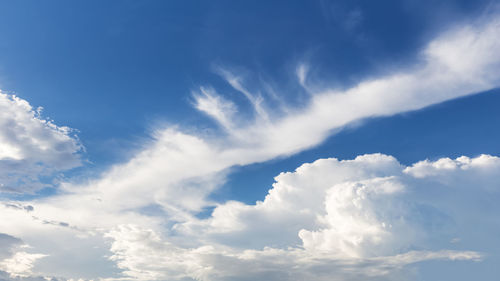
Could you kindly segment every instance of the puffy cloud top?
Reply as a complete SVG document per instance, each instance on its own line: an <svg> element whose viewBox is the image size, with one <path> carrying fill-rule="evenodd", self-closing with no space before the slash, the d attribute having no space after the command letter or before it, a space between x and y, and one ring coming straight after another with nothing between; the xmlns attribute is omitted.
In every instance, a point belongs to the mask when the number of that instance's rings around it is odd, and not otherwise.
<svg viewBox="0 0 500 281"><path fill-rule="evenodd" d="M431 177L414 176L409 171L424 162L419 162L409 167L402 166L394 157L380 154L361 155L352 160L324 159L304 164L294 171L280 174L265 199L253 205L232 201L217 206L208 219L194 219L177 223L170 234L162 234L149 228L144 228L137 225L122 225L105 234L113 240L111 250L114 254L112 258L129 278L141 280L252 280L264 278L271 280L393 280L407 264L435 259L479 261L483 258L480 252L435 248L433 241L445 237L450 241L469 234L462 229L472 221L462 218L459 211L468 212L457 202L470 199L469 192L479 187L474 183L487 176L489 181L499 183L496 176L500 171L499 161L497 157L483 155L475 158L460 157L459 163L481 163L475 171L488 172L470 174L468 169L457 169L455 176L463 175L467 180L452 185L439 182L432 183L433 177L445 175L447 170L437 170ZM441 189L443 194L452 196L435 197L426 191L430 189ZM479 197L499 195L500 187L490 193L476 192ZM439 166L448 159L444 158L433 162L425 161L429 166ZM486 218L490 210L471 207L480 212ZM453 230L443 229L454 224Z"/></svg>

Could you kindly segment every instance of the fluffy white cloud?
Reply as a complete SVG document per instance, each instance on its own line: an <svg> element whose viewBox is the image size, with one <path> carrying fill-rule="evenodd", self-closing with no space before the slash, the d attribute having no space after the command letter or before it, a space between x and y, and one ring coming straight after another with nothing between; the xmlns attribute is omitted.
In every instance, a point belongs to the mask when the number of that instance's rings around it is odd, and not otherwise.
<svg viewBox="0 0 500 281"><path fill-rule="evenodd" d="M121 273L95 271L94 278L137 280L251 280L263 278L270 280L289 280L304 279L327 280L402 280L408 264L435 259L450 260L481 260L483 255L473 250L479 250L488 254L487 249L477 247L463 231L472 223L479 227L478 217L489 217L493 209L467 204L457 204L457 198L469 203L471 191L490 198L498 198L500 188L496 175L500 172L499 157L481 156L461 162L481 163L472 174L470 169L457 169L455 176L465 175L459 185L435 180L450 171L442 170L425 177L408 172L422 162L406 167L390 156L374 154L360 156L352 160L322 159L303 165L292 172L281 173L264 200L252 205L231 201L218 205L209 218L184 217L177 222L157 214L142 214L134 212L117 212L104 206L96 199L92 211L83 197L82 206L67 206L77 202L77 198L60 196L56 199L62 202L42 200L27 203L10 202L2 207L2 218L0 228L24 239L37 251L51 255L37 262L12 255L5 257L2 265L13 265L20 260L28 261L36 275L46 276L55 275L77 278L92 278L89 268L81 268L82 263L103 270L112 270L105 265L107 257L121 269ZM472 247L458 250L451 242L448 249L441 243L433 243L443 237L446 242L461 237L460 244ZM487 182L497 182L497 189L483 189L477 184L486 174L489 178ZM482 221L490 229L500 229L493 221ZM446 158L432 162L426 161L429 166L439 166ZM467 218L461 215L471 211L480 214ZM452 231L441 231L451 223L456 224ZM430 190L441 190L441 196L437 197ZM78 257L69 258L75 251L80 253ZM435 226L443 223L442 229Z"/></svg>
<svg viewBox="0 0 500 281"><path fill-rule="evenodd" d="M123 273L126 277L112 278L108 280L124 279L139 280L250 280L341 280L400 280L395 278L406 265L427 260L480 260L479 253L468 251L413 251L402 254L369 258L351 259L334 258L326 256L320 257L302 249L287 249L265 248L261 250L238 250L209 246L187 249L178 247L162 240L155 232L129 225L119 227L107 235L115 240L111 249L116 253L111 258L118 261L118 266L124 269Z"/></svg>
<svg viewBox="0 0 500 281"><path fill-rule="evenodd" d="M453 199L449 197L438 198L431 204L425 199L429 185L426 178L416 178L407 172L415 166L405 167L392 157L378 154L360 156L353 160L322 159L299 167L296 171L280 174L264 201L249 205L234 201L227 202L215 208L210 218L194 220L173 225L173 231L161 234L153 230L135 225L122 225L107 233L107 237L113 238L112 257L128 278L142 280L253 280L264 278L268 280L382 280L403 279L400 274L406 265L432 259L481 261L482 256L479 252L439 249L432 249L432 239L442 234L431 223L442 214L452 215L449 209L440 205ZM500 172L499 157L480 156L469 161L483 163L478 169L491 172L490 180L498 182L496 175ZM462 196L467 196L468 191L478 187L472 184L485 174L467 174L468 180L460 185ZM458 190L443 185L448 194L456 194ZM464 224L457 228L463 228L472 222L460 222L449 216L449 220ZM500 192L499 188L485 195L497 197ZM448 233L448 240L462 233ZM500 225L489 225L498 230ZM486 157L492 161L481 162ZM440 159L430 165L445 161ZM464 169L456 173L468 173ZM433 207L434 214L427 211ZM441 188L435 184L431 188Z"/></svg>
<svg viewBox="0 0 500 281"><path fill-rule="evenodd" d="M34 262L40 258L46 256L42 254L33 254L22 251L16 252L13 256L0 262L0 269L9 273L13 276L28 276L32 274L31 269L33 266Z"/></svg>
<svg viewBox="0 0 500 281"><path fill-rule="evenodd" d="M53 122L40 117L41 108L35 109L26 101L18 97L0 92L0 191L20 192L33 191L43 186L37 177L51 175L55 171L66 170L80 165L81 163L78 153L82 148L78 140L73 136L71 128L57 126Z"/></svg>
<svg viewBox="0 0 500 281"><path fill-rule="evenodd" d="M470 182L470 179L474 179L477 182L474 182L478 189L498 190L499 184L494 178L495 173L497 173L500 167L500 158L488 155L482 155L475 158L471 158L464 156L453 159L447 158L443 158L436 161L432 161L426 160L416 163L410 167L407 167L404 172L417 178L425 178L440 182L448 185L460 187L462 182Z"/></svg>

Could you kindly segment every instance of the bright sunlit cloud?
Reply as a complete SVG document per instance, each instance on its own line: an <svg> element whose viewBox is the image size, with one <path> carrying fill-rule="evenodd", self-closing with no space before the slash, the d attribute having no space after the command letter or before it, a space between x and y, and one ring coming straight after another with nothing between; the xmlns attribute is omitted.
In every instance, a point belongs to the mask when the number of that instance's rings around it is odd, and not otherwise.
<svg viewBox="0 0 500 281"><path fill-rule="evenodd" d="M51 176L56 172L73 168L82 165L79 153L82 149L80 142L72 133L70 128L56 125L50 120L40 118L41 108L35 110L27 101L15 96L0 92L0 190L17 193L32 192L47 186L51 187L53 183L43 183L39 181L39 176Z"/></svg>

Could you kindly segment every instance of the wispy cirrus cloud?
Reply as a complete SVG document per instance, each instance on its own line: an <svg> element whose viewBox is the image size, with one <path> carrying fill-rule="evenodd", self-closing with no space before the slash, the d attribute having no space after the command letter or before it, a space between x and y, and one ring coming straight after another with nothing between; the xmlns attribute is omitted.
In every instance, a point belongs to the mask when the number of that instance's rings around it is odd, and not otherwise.
<svg viewBox="0 0 500 281"><path fill-rule="evenodd" d="M451 99L484 91L499 86L500 78L497 74L500 67L500 57L497 51L500 46L498 35L500 31L500 22L496 16L487 19L457 27L445 33L433 40L421 51L419 63L409 68L382 77L361 82L352 88L344 89L327 89L311 93L311 98L305 106L298 108L291 106L286 110L287 114L276 114L266 106L265 102L252 102L256 114L255 123L242 122L235 118L227 118L221 123L221 116L231 116L235 108L226 109L215 104L220 100L225 100L221 95L217 98L216 91L211 92L213 106L207 106L207 100L195 94L196 101L205 103L205 107L197 108L211 116L225 128L230 136L227 140L232 141L241 146L237 153L245 154L245 146L250 146L252 151L247 162L264 161L282 155L288 155L318 144L333 131L359 119L381 116L386 116L417 109ZM260 94L254 95L244 88L242 79L225 71L223 76L234 89L242 93L252 101L260 100ZM305 66L299 66L297 74L300 83L304 84L306 80ZM247 164L242 160L240 164Z"/></svg>

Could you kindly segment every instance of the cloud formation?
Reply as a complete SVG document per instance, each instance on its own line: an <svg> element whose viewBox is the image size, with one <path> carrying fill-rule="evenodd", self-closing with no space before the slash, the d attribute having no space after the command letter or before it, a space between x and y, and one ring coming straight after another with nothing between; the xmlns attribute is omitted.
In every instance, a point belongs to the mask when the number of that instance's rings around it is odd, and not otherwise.
<svg viewBox="0 0 500 281"><path fill-rule="evenodd" d="M52 121L40 118L41 108L35 110L27 101L15 96L0 92L0 191L21 193L26 192L32 192L45 186L51 186L51 182L43 184L40 180L39 176L52 176L53 172L67 170L82 164L78 153L82 150L82 146L69 127L55 125Z"/></svg>
<svg viewBox="0 0 500 281"><path fill-rule="evenodd" d="M264 161L293 154L319 144L334 131L354 122L371 117L386 116L417 109L462 96L484 91L500 85L500 55L497 51L500 47L500 20L495 16L487 19L455 28L432 40L422 52L420 62L413 67L380 78L364 81L349 89L312 92L309 102L302 108L288 107L281 112L269 110L260 93L254 94L245 88L241 78L226 70L219 70L220 74L236 90L244 95L254 109L254 118L251 122L239 118L238 106L217 93L214 89L206 87L194 94L195 107L218 122L225 131L222 135L209 136L185 132L180 128L160 128L155 131L152 142L145 144L144 149L124 164L118 164L98 178L84 184L65 184L64 189L81 197L99 198L108 204L106 208L117 210L140 209L156 203L173 215L189 216L212 204L206 197L223 179L223 175L230 167ZM307 78L303 77L299 79L305 82Z"/></svg>
<svg viewBox="0 0 500 281"><path fill-rule="evenodd" d="M460 157L461 161L478 162L487 157L491 160L478 168L483 174L474 176L469 173L459 187L436 183L430 187L427 178L413 176L409 171L421 162L406 168L393 157L380 154L360 155L352 160L322 159L301 166L294 171L280 174L265 199L253 205L232 201L217 206L209 218L179 223L173 226L174 231L163 235L153 230L133 225L122 225L105 234L113 240L111 257L129 278L141 280L252 280L263 278L270 280L382 280L403 279L399 274L406 265L429 260L482 260L482 254L474 251L461 251L445 249L432 249L432 240L443 235L442 230L433 226L436 221L441 223L444 216L449 222L458 223L459 218L452 217L453 211L441 205L448 201L453 208L458 208L449 196L436 199L431 203L426 196L428 188L445 188L445 193L451 194L460 190L463 196L476 187L474 183L480 178L486 178L497 183L497 188L488 192L485 196L499 196L500 189L495 175L500 171L500 157L484 156L474 158ZM463 233L446 233L449 241ZM442 163L446 159L439 159L431 164ZM468 172L460 169L456 174ZM471 222L456 227L460 229Z"/></svg>
<svg viewBox="0 0 500 281"><path fill-rule="evenodd" d="M341 128L354 121L372 117L391 115L411 110L415 110L444 101L494 88L500 86L500 78L497 73L500 68L500 56L497 51L500 47L500 21L497 16L460 26L445 33L433 40L421 51L418 62L414 66L380 77L361 82L353 87L346 89L338 89L310 90L311 98L306 106L298 108L290 106L284 110L270 110L262 99L260 93L252 93L244 87L243 79L227 71L222 71L222 77L237 91L247 97L254 109L255 121L249 124L246 117L240 119L234 115L235 106L226 101L224 97L211 90L208 100L206 90L202 87L199 94L194 95L198 109L210 116L224 128L229 136L228 141L235 146L234 151L226 151L226 154L238 154L240 160L235 164L244 164L271 159L278 156L289 155L318 144L326 138L333 130ZM297 69L298 82L307 90L307 73L305 65L300 65Z"/></svg>

